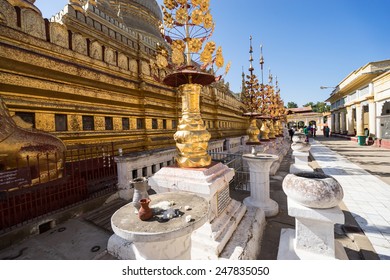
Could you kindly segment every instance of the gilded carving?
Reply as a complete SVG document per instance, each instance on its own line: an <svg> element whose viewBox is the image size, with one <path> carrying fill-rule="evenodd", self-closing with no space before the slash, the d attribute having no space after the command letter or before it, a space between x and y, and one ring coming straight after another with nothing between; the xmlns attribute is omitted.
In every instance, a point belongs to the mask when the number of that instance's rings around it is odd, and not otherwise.
<svg viewBox="0 0 390 280"><path fill-rule="evenodd" d="M102 55L102 45L97 41L95 41L91 43L90 48L90 53L91 57L98 60L102 60L103 56Z"/></svg>
<svg viewBox="0 0 390 280"><path fill-rule="evenodd" d="M150 70L149 63L145 62L146 61L141 61L141 66L142 74L144 74L146 76L150 76Z"/></svg>
<svg viewBox="0 0 390 280"><path fill-rule="evenodd" d="M51 42L59 46L61 46L65 48L69 48L69 41L68 30L62 25L58 23L54 22L53 21L50 25L50 36Z"/></svg>
<svg viewBox="0 0 390 280"><path fill-rule="evenodd" d="M81 54L87 55L87 43L86 38L84 38L81 34L77 33L75 33L72 38L73 40L73 50Z"/></svg>
<svg viewBox="0 0 390 280"><path fill-rule="evenodd" d="M99 131L104 130L105 130L105 118L102 116L95 116L94 118L94 122L95 130Z"/></svg>
<svg viewBox="0 0 390 280"><path fill-rule="evenodd" d="M16 27L17 25L17 18L16 13L14 7L4 0L0 0L1 11L0 12L0 24L8 25L8 26L12 27Z"/></svg>
<svg viewBox="0 0 390 280"><path fill-rule="evenodd" d="M129 61L127 56L122 53L119 53L118 56L118 66L123 69L126 70L130 69L129 68Z"/></svg>
<svg viewBox="0 0 390 280"><path fill-rule="evenodd" d="M45 24L43 18L38 14L34 11L29 9L24 9L26 10L22 10L22 30L27 33L35 37L42 39L46 39L45 28Z"/></svg>
<svg viewBox="0 0 390 280"><path fill-rule="evenodd" d="M106 62L111 65L116 65L116 55L115 51L111 48L107 47L105 50L105 62Z"/></svg>
<svg viewBox="0 0 390 280"><path fill-rule="evenodd" d="M129 68L131 72L138 73L138 64L136 60L134 59L130 59L130 61Z"/></svg>

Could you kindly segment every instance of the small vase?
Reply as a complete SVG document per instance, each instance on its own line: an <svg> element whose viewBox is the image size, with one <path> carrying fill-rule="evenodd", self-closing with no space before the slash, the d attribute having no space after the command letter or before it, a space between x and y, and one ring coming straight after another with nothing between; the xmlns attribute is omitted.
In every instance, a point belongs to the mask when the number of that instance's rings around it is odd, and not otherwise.
<svg viewBox="0 0 390 280"><path fill-rule="evenodd" d="M140 208L138 212L138 215L141 220L144 221L151 219L153 216L153 211L150 207L149 209L149 204L151 200L147 198L146 199L142 199L138 202L140 202Z"/></svg>
<svg viewBox="0 0 390 280"><path fill-rule="evenodd" d="M133 186L134 190L133 197L132 201L136 211L135 212L137 213L140 207L140 205L139 201L142 199L147 199L149 196L147 192L148 186L148 179L144 177L139 177L130 181L130 184Z"/></svg>

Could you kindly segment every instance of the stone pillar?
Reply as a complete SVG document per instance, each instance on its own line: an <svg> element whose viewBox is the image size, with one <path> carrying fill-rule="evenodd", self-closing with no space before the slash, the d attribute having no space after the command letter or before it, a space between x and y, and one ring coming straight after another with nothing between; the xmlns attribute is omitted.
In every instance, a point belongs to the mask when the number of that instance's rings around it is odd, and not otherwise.
<svg viewBox="0 0 390 280"><path fill-rule="evenodd" d="M346 126L346 113L344 110L340 112L341 119L340 122L341 120L340 127L340 132L341 134L345 134L347 133Z"/></svg>
<svg viewBox="0 0 390 280"><path fill-rule="evenodd" d="M347 106L347 135L351 136L354 135L355 135L354 126L353 111L352 106Z"/></svg>
<svg viewBox="0 0 390 280"><path fill-rule="evenodd" d="M243 159L248 162L250 174L250 197L244 198L244 204L248 206L255 207L262 209L265 213L266 217L277 215L279 210L278 204L270 198L269 178L270 174L270 167L274 161L278 160L278 156L274 155L266 154L244 154Z"/></svg>
<svg viewBox="0 0 390 280"><path fill-rule="evenodd" d="M335 129L334 133L335 133L339 134L340 132L340 112L336 112L335 115Z"/></svg>
<svg viewBox="0 0 390 280"><path fill-rule="evenodd" d="M359 136L364 136L364 129L363 112L362 107L360 103L357 103L356 106L356 135Z"/></svg>
<svg viewBox="0 0 390 280"><path fill-rule="evenodd" d="M372 98L369 102L369 128L370 134L376 135L376 104Z"/></svg>
<svg viewBox="0 0 390 280"><path fill-rule="evenodd" d="M331 132L332 134L335 133L335 126L336 114L334 111L331 115Z"/></svg>
<svg viewBox="0 0 390 280"><path fill-rule="evenodd" d="M310 173L288 174L283 181L283 190L286 194L288 198L288 214L295 218L295 231L291 229L282 229L279 250L277 259L296 259L307 260L314 259L318 260L333 259L348 259L345 251L342 245L335 240L334 233L334 227L335 223L344 224L344 215L338 205L344 196L342 187L333 177L317 172Z"/></svg>

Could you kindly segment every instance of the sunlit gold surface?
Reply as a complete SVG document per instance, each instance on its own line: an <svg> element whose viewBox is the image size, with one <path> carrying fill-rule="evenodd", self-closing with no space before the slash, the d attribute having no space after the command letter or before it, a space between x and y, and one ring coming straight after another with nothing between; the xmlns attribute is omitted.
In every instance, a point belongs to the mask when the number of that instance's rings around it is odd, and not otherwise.
<svg viewBox="0 0 390 280"><path fill-rule="evenodd" d="M267 124L269 128L269 133L268 137L271 139L275 139L276 138L275 133L274 126L274 122L273 120L269 120Z"/></svg>
<svg viewBox="0 0 390 280"><path fill-rule="evenodd" d="M7 108L0 97L0 172L17 168L30 167L32 183L41 182L45 182L62 176L63 158L65 150L65 146L62 141L50 134L30 129L19 128L9 114Z"/></svg>
<svg viewBox="0 0 390 280"><path fill-rule="evenodd" d="M256 143L260 143L259 138L258 140L258 136L260 133L259 127L258 129L256 122L256 119L251 119L250 121L250 125L246 132L249 137L249 140L246 142L252 143L250 144Z"/></svg>
<svg viewBox="0 0 390 280"><path fill-rule="evenodd" d="M267 121L266 120L262 120L262 125L260 129L261 131L261 139L266 141L269 140L269 136L270 130L267 124Z"/></svg>
<svg viewBox="0 0 390 280"><path fill-rule="evenodd" d="M202 86L197 84L184 84L178 88L182 95L182 117L179 124L178 129L174 136L176 142L176 146L178 151L177 162L180 167L204 167L211 164L211 157L207 154L208 142L211 137L210 133L206 130L200 113L199 100Z"/></svg>

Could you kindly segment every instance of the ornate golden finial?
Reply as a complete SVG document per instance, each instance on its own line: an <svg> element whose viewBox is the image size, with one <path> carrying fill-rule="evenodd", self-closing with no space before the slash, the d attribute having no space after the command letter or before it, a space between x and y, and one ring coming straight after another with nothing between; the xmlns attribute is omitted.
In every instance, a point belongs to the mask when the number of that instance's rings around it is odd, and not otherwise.
<svg viewBox="0 0 390 280"><path fill-rule="evenodd" d="M214 30L215 26L209 7L209 0L164 0L164 5L162 5L163 18L164 20L163 24L165 28L161 30L162 36L171 47L172 51L171 57L165 56L168 63L168 68L173 72L173 76L169 75L163 81L166 85L177 86L190 81L184 79L187 75L182 75L182 79L177 79L177 72L186 69L190 69L197 72L197 75L190 75L194 80L191 82L196 82L202 85L207 85L217 80L221 79L222 76L215 77L207 77L206 73L216 72L224 66L225 62L222 53L222 48L216 46L215 42L209 40ZM230 61L226 66L226 70L224 74L226 74L230 67ZM214 69L214 65L218 68Z"/></svg>
<svg viewBox="0 0 390 280"><path fill-rule="evenodd" d="M182 96L182 117L179 122L178 129L174 136L178 153L176 160L180 167L205 167L211 164L211 158L207 151L208 142L211 137L204 124L200 114L199 100L202 86L210 84L222 78L222 74L216 78L215 73L225 65L222 53L222 48L216 46L215 42L209 40L214 30L215 25L210 11L209 0L164 0L162 8L164 22L161 29L161 33L166 42L171 48L171 53L162 45L157 46L157 66L169 71L162 82L169 86L177 87ZM224 75L230 69L230 63L228 63Z"/></svg>

